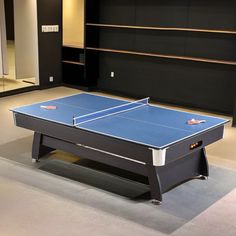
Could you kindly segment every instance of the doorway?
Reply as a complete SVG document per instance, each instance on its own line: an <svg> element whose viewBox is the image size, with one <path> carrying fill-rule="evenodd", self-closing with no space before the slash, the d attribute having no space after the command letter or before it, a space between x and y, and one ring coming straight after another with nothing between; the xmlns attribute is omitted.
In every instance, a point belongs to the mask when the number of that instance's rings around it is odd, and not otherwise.
<svg viewBox="0 0 236 236"><path fill-rule="evenodd" d="M5 45L3 40L1 44L1 48L5 50L5 54L2 53L3 62L5 70L4 73L0 74L0 92L4 92L32 86L39 85L38 66L38 44L37 21L37 0L23 0L19 1L15 0L0 0L0 4L2 5L2 12L5 18L1 20L1 25L0 30L5 37Z"/></svg>

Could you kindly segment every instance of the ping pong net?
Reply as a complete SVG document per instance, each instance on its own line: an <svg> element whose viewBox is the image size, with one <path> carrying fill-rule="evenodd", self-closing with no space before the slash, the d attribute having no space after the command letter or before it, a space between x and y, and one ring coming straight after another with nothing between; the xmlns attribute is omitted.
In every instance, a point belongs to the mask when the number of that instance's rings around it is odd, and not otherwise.
<svg viewBox="0 0 236 236"><path fill-rule="evenodd" d="M78 127L82 124L99 119L107 117L113 115L125 112L142 107L148 105L149 101L149 97L147 98L146 98L132 102L127 103L117 106L102 110L84 115L76 117L73 117L73 125L77 127Z"/></svg>

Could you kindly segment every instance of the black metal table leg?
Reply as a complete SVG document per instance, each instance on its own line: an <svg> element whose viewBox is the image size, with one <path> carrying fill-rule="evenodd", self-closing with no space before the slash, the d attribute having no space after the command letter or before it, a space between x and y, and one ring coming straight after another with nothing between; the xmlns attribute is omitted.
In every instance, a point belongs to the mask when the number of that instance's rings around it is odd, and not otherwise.
<svg viewBox="0 0 236 236"><path fill-rule="evenodd" d="M49 153L55 149L52 149L52 148L42 145L42 143L43 135L41 133L35 132L34 135L32 149L32 161L33 163L38 162L39 162L40 157L41 157Z"/></svg>
<svg viewBox="0 0 236 236"><path fill-rule="evenodd" d="M201 151L201 156L200 171L199 169L200 174L200 178L205 180L206 179L208 178L209 174L209 167L207 158L205 148L202 148Z"/></svg>
<svg viewBox="0 0 236 236"><path fill-rule="evenodd" d="M147 173L150 187L151 197L152 200L151 200L153 204L161 204L162 200L162 192L160 182L159 176L157 172L157 168L154 166L148 165L148 164L146 165L147 169Z"/></svg>

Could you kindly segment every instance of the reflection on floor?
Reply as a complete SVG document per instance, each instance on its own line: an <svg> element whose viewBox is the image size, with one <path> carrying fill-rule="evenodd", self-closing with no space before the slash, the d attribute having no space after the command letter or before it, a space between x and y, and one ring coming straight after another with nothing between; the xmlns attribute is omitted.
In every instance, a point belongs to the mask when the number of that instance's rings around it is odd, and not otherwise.
<svg viewBox="0 0 236 236"><path fill-rule="evenodd" d="M5 78L1 78L0 81L0 92L2 92L16 89L21 88L28 87L34 85L34 82L33 84L29 82L26 82L25 83L26 80L19 80L14 79L6 77ZM29 80L27 78L27 80L27 81Z"/></svg>
<svg viewBox="0 0 236 236"><path fill-rule="evenodd" d="M14 41L9 41L7 42L8 64L8 75L6 75L2 78L0 78L0 92L8 91L17 89L31 86L35 84L35 78L28 78L20 79L16 79L15 70L15 54Z"/></svg>

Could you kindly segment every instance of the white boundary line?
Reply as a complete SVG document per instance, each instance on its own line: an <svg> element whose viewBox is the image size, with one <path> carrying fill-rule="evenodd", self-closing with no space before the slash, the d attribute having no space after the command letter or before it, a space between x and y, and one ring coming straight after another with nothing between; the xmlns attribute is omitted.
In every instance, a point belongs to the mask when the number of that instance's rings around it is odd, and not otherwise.
<svg viewBox="0 0 236 236"><path fill-rule="evenodd" d="M43 101L26 105L20 106L14 108L8 109L14 113L18 113L30 116L35 118L47 120L46 121L56 122L56 123L68 126L74 127L73 122L69 123L64 122L56 121L52 119L46 119L42 117L37 116L27 112L22 112L14 111L14 109L16 109L23 107L21 108L33 105L41 104L41 103L53 101L65 98L68 98L73 96L85 94L98 97L102 97L125 102L130 102L130 100L126 99L117 98L113 98L108 96L103 95L99 95L86 92L80 92L82 93L71 94L73 95L64 96L56 98ZM63 104L65 105L67 105L68 104ZM60 103L62 104L64 103Z"/></svg>
<svg viewBox="0 0 236 236"><path fill-rule="evenodd" d="M73 96L85 94L93 96L102 97L111 99L115 100L124 101L130 102L132 100L117 98L115 98L103 95L99 95L87 92L80 92L82 93L71 94L73 95L68 95L60 97L47 100L42 100L44 101L29 104L25 105L18 106L13 108L9 109L10 111L14 111L14 109L17 109L22 107L26 107L32 105L36 105L41 103L53 101L65 98L68 98ZM63 104L65 103L60 103ZM65 105L67 105L66 103Z"/></svg>
<svg viewBox="0 0 236 236"><path fill-rule="evenodd" d="M107 98L115 100L124 101L130 102L132 100L119 98L114 98L110 96L90 93L86 92L80 92L82 93L78 93L70 95L60 97L43 101L30 104L16 107L9 109L10 111L14 111L14 109L15 109L32 105L36 105L41 103L46 102L58 100L64 98L66 98L78 95L86 94L94 96ZM186 113L195 115L207 117L219 119L223 119L225 118L221 118L209 115L205 115L199 114L195 112L182 111L182 110L172 108L168 108L164 107L165 106L150 104L149 102L149 106L156 107L157 107L168 110L177 111L182 113ZM62 102L61 104L63 104ZM226 118L225 120L227 120Z"/></svg>
<svg viewBox="0 0 236 236"><path fill-rule="evenodd" d="M32 103L27 105L23 105L19 106L9 109L10 111L14 111L14 109L16 109L26 107L32 105L36 105L41 103L53 101L58 100L64 98L71 97L77 95L82 94L84 93L75 93L77 94L65 96L52 99L46 100L44 100L40 102Z"/></svg>
<svg viewBox="0 0 236 236"><path fill-rule="evenodd" d="M127 141L134 143L140 144L149 147L147 148L162 149L168 148L171 145L179 142L186 139L194 136L200 133L202 133L206 131L219 126L228 122L226 121L213 126L209 127L205 129L184 137L175 141L171 142L161 146L156 146L154 145L141 142L130 139L128 139L118 136L112 135L98 131L95 131L91 129L82 127L78 127L81 129L95 133L114 138Z"/></svg>
<svg viewBox="0 0 236 236"><path fill-rule="evenodd" d="M229 121L228 119L222 118L217 117L212 115L213 116L209 115L203 115L196 112L183 111L179 109L169 108L168 108L163 105L157 105L149 103L149 106L154 107L161 108L167 110L175 111L183 113L191 114L201 116L213 118L217 119L221 119ZM90 94L90 95L103 97L117 100L124 101L131 101L127 99L115 98L104 95L100 95L87 93L85 94Z"/></svg>
<svg viewBox="0 0 236 236"><path fill-rule="evenodd" d="M160 149L166 148L171 145L179 142L183 140L196 135L200 133L202 133L210 129L214 128L223 124L225 124L230 121L227 119L217 117L208 115L202 115L197 113L191 112L187 112L179 110L163 107L159 105L150 105L149 103L149 106L154 107L161 108L165 110L177 111L178 112L190 114L207 117L221 120L225 120L218 124L207 128L203 130L197 132L191 135L185 137L176 141L171 142L162 146L156 146L150 145L149 147L153 148ZM14 109L42 103L64 98L75 96L81 94L86 94L94 96L102 97L117 100L122 101L126 101L130 102L131 101L127 99L115 98L103 95L99 95L90 93L86 93L82 92L83 93L72 94L74 95L65 96L40 102L26 105L10 109L10 111L16 112L14 110ZM148 146L147 144L140 142L127 139L116 136L113 136L105 133L99 132L95 132L92 130L84 128L80 128L80 129L87 130L94 133L98 133L103 135L115 138L120 139L131 142L139 144L146 146ZM73 124L69 125L68 123L58 122L57 123L69 126L73 126ZM55 122L55 120L48 119L44 119L44 120L51 121ZM31 116L32 116L32 115L28 113L22 113ZM37 116L33 116L34 117L36 118L43 119Z"/></svg>
<svg viewBox="0 0 236 236"><path fill-rule="evenodd" d="M72 119L75 121L77 119L85 117L88 117L92 115L97 114L114 109L119 108L125 107L134 104L139 104L140 102L140 105L138 106L116 112L111 113L103 116L98 117L88 120L83 121L76 124L75 122L74 126L80 126L78 125L82 124L99 119L107 117L113 115L121 113L128 111L148 105L149 97L146 98L132 102L131 102L117 106L109 108L95 112L86 115L75 117ZM142 104L141 103L142 101L146 101L144 100L148 101L146 103Z"/></svg>

